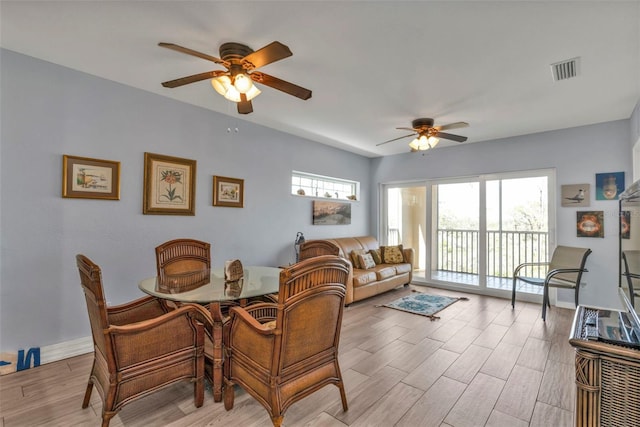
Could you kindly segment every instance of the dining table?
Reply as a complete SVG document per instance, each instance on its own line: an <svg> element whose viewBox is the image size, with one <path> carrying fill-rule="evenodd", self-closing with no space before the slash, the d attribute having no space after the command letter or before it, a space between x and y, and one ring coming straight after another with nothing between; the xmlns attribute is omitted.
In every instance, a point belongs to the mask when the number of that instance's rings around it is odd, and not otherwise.
<svg viewBox="0 0 640 427"><path fill-rule="evenodd" d="M262 266L244 266L242 276L230 281L226 276L224 267L170 274L162 278L155 276L141 280L138 285L139 289L149 295L179 304L191 304L208 305L212 324L211 336L213 344L213 362L211 378L214 401L219 403L222 399L223 373L224 354L223 349L222 329L224 320L221 307L227 302L232 302L241 306L254 299L278 292L281 268Z"/></svg>

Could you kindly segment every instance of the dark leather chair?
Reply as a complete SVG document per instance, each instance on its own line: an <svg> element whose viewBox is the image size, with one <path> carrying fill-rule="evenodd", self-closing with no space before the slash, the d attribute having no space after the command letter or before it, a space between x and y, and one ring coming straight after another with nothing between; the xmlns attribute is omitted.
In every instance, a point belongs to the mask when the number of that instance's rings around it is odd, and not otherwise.
<svg viewBox="0 0 640 427"><path fill-rule="evenodd" d="M84 255L77 255L76 260L86 301L94 344L94 360L82 406L88 407L94 384L102 398L102 427L108 426L111 419L125 405L134 400L148 395L166 386L182 380L194 381L194 406L202 407L204 395L204 336L203 314L199 307L185 306L171 311L157 298L145 297L123 305L107 307L103 287L100 268Z"/></svg>
<svg viewBox="0 0 640 427"><path fill-rule="evenodd" d="M588 271L585 267L587 257L591 254L591 250L587 248L572 247L564 246L557 246L549 262L537 263L523 263L516 267L513 274L512 301L512 307L515 307L515 302L517 281L520 280L529 284L543 287L543 295L542 316L543 322L546 318L546 307L550 307L549 296L549 287L568 288L575 288L575 303L577 308L579 301L579 292L581 277L583 273ZM533 277L529 277L521 275L520 271L531 267L536 268L546 268L546 273L543 278Z"/></svg>
<svg viewBox="0 0 640 427"><path fill-rule="evenodd" d="M348 408L344 386L338 362L338 348L347 282L351 266L347 260L333 255L325 255L311 258L300 262L283 270L280 275L280 284L277 304L259 303L243 308L234 306L230 311L230 319L225 328L225 342L227 353L225 364L225 384L224 401L226 410L232 409L234 402L234 384L239 385L264 406L269 413L274 426L280 426L285 412L290 405L329 384L335 384L339 389L344 411Z"/></svg>

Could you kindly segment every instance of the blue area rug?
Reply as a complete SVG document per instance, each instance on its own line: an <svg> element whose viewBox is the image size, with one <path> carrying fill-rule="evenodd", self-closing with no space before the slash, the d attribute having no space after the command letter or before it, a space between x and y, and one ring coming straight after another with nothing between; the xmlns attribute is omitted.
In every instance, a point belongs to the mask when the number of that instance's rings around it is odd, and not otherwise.
<svg viewBox="0 0 640 427"><path fill-rule="evenodd" d="M416 293L403 297L381 306L421 315L431 318L432 321L440 318L434 315L454 303L460 300L469 300L465 297L458 298L420 293L416 292Z"/></svg>

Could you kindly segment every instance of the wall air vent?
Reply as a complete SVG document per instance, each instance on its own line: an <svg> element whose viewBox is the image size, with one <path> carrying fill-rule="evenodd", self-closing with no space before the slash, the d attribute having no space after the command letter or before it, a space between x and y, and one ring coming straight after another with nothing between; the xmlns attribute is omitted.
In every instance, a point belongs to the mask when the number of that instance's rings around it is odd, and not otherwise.
<svg viewBox="0 0 640 427"><path fill-rule="evenodd" d="M554 82L568 79L576 77L579 75L580 63L580 57L576 57L571 59L551 64L551 69Z"/></svg>

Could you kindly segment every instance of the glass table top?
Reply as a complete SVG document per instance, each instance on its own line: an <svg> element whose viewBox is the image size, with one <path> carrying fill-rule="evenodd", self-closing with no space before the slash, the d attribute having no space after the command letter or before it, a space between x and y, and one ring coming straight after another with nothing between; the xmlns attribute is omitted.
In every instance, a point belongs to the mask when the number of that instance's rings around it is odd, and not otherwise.
<svg viewBox="0 0 640 427"><path fill-rule="evenodd" d="M248 266L243 268L243 277L236 281L226 281L223 267L207 270L201 270L173 275L167 275L161 283L156 276L145 279L139 282L138 286L145 293L156 297L179 302L202 303L229 301L260 296L279 292L279 282L280 268L259 266Z"/></svg>

